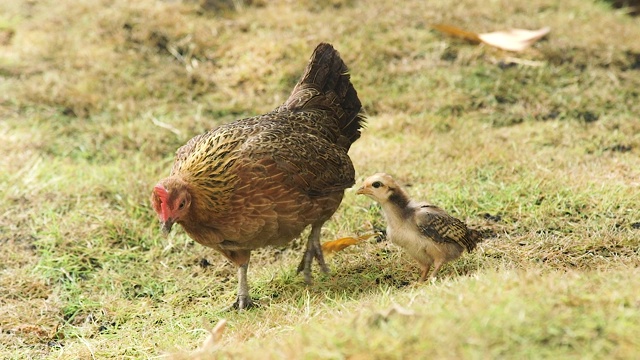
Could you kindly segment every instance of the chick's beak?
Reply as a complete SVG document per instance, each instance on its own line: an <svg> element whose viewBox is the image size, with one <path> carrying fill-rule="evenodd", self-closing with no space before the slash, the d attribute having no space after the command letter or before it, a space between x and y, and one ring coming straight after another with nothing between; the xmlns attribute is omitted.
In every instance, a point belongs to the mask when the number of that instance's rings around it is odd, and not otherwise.
<svg viewBox="0 0 640 360"><path fill-rule="evenodd" d="M169 218L164 222L162 224L162 231L164 235L168 235L170 232L174 223L174 219L170 218Z"/></svg>
<svg viewBox="0 0 640 360"><path fill-rule="evenodd" d="M367 188L366 188L363 186L359 188L356 192L356 194L368 194L370 193Z"/></svg>

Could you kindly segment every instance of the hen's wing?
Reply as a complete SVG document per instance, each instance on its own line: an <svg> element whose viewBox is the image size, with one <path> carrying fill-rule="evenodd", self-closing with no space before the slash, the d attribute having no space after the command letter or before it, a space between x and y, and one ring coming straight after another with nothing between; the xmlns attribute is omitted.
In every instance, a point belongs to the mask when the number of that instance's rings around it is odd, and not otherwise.
<svg viewBox="0 0 640 360"><path fill-rule="evenodd" d="M251 158L257 160L268 158L273 159L279 169L287 174L287 181L289 185L306 192L311 196L322 196L349 188L355 183L355 171L351 161L345 149L316 134L296 131L285 124L281 126L272 128L253 135L243 146L241 151Z"/></svg>
<svg viewBox="0 0 640 360"><path fill-rule="evenodd" d="M434 205L426 204L422 204L416 214L416 222L418 227L422 234L440 243L455 243L470 251L475 247L475 243L469 235L469 231L466 225L461 221L449 215L443 210Z"/></svg>

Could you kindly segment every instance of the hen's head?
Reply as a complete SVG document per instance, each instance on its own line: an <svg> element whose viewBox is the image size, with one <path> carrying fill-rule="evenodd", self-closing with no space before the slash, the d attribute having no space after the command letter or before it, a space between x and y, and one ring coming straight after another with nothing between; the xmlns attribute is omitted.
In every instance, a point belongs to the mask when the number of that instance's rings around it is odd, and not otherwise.
<svg viewBox="0 0 640 360"><path fill-rule="evenodd" d="M355 193L365 195L381 203L389 200L400 188L391 176L385 173L377 173L365 179L362 186Z"/></svg>
<svg viewBox="0 0 640 360"><path fill-rule="evenodd" d="M162 223L162 229L165 234L169 233L174 223L184 220L188 214L191 204L191 196L185 184L171 179L166 179L159 182L154 188L151 196L151 200L153 207Z"/></svg>

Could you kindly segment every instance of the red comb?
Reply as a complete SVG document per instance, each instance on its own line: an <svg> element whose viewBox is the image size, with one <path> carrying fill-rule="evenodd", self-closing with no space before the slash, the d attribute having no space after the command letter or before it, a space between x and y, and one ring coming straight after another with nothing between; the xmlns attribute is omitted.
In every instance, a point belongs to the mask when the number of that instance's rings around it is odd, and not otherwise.
<svg viewBox="0 0 640 360"><path fill-rule="evenodd" d="M168 220L170 212L168 206L167 202L168 200L168 193L164 186L160 184L157 184L154 188L154 190L160 199L161 201L162 220L165 222Z"/></svg>
<svg viewBox="0 0 640 360"><path fill-rule="evenodd" d="M163 202L168 198L168 193L164 186L160 184L157 184L154 188L154 189Z"/></svg>

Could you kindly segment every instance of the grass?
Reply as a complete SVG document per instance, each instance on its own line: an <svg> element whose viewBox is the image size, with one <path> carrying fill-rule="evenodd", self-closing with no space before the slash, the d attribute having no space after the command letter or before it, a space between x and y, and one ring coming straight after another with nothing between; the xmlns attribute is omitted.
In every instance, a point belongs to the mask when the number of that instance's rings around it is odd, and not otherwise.
<svg viewBox="0 0 640 360"><path fill-rule="evenodd" d="M600 1L409 2L336 0L315 2L253 1L24 1L16 0L0 4L0 357L10 359L52 358L330 358L334 359L457 358L635 358L640 348L640 305L637 298L640 258L640 92L640 24L624 10ZM148 200L152 185L169 172L174 151L193 136L221 123L271 110L285 100L317 42L332 42L350 67L353 81L368 115L368 127L350 152L360 180L377 171L389 172L406 185L414 197L432 201L490 235L477 251L445 266L434 283L417 284L418 268L404 252L386 241L372 239L337 254L330 260L331 275L315 273L316 283L309 287L294 273L304 244L301 239L284 248L258 250L252 258L249 281L260 308L238 313L226 311L236 292L235 269L217 253L192 242L181 229L164 239ZM519 55L454 40L429 29L434 23L445 23L480 32L512 27L552 27L551 36ZM323 230L323 241L384 228L379 207L347 190L343 204ZM228 325L214 346L201 346L214 325L224 317ZM541 66L518 65L508 57L530 61Z"/></svg>

